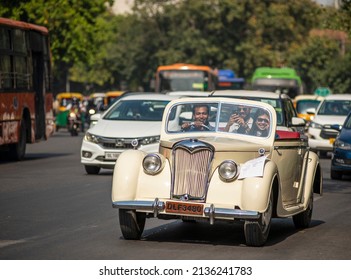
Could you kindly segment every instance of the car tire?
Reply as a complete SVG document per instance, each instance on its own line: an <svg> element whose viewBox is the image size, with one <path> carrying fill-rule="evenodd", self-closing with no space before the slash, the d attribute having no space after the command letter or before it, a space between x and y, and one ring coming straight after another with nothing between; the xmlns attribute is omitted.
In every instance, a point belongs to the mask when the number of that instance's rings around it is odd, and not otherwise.
<svg viewBox="0 0 351 280"><path fill-rule="evenodd" d="M308 206L306 210L298 214L293 216L293 221L296 229L301 229L308 228L310 224L312 216L313 208L313 192L310 197Z"/></svg>
<svg viewBox="0 0 351 280"><path fill-rule="evenodd" d="M272 190L270 195L269 202L266 212L262 213L259 220L257 221L246 221L244 225L244 231L246 242L247 245L256 247L263 246L267 240L269 233L271 225L271 221L273 212L273 190Z"/></svg>
<svg viewBox="0 0 351 280"><path fill-rule="evenodd" d="M330 173L331 179L337 180L341 180L342 178L342 172L333 170L332 169Z"/></svg>
<svg viewBox="0 0 351 280"><path fill-rule="evenodd" d="M85 165L85 167L84 165L87 174L91 175L95 175L99 174L100 170L100 167L94 166Z"/></svg>
<svg viewBox="0 0 351 280"><path fill-rule="evenodd" d="M123 237L128 240L138 240L140 239L145 226L146 217L146 213L137 212L134 210L119 209L119 218L120 226L122 233Z"/></svg>
<svg viewBox="0 0 351 280"><path fill-rule="evenodd" d="M10 159L18 161L23 160L26 151L26 147L27 131L25 121L23 118L21 121L20 128L20 132L19 139L18 143L10 145L9 153Z"/></svg>

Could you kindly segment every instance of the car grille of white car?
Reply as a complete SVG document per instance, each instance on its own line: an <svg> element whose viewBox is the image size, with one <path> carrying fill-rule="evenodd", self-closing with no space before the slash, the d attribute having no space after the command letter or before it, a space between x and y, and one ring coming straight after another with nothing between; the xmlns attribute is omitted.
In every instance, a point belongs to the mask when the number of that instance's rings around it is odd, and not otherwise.
<svg viewBox="0 0 351 280"><path fill-rule="evenodd" d="M110 149L133 149L131 142L136 139L134 138L112 138L100 137L99 139L99 143L103 148Z"/></svg>
<svg viewBox="0 0 351 280"><path fill-rule="evenodd" d="M214 150L212 146L196 140L186 140L178 143L173 150L173 164L172 187L172 197L173 199L205 201L208 187L208 180L210 173Z"/></svg>

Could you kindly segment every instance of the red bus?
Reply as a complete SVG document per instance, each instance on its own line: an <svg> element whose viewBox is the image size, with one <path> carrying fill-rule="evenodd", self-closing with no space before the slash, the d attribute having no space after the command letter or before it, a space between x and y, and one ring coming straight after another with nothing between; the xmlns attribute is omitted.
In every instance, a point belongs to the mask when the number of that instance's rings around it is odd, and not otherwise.
<svg viewBox="0 0 351 280"><path fill-rule="evenodd" d="M217 79L217 72L208 66L188 64L180 63L176 63L178 64L158 66L156 74L156 85L155 90L156 92L175 91L211 91L216 89Z"/></svg>
<svg viewBox="0 0 351 280"><path fill-rule="evenodd" d="M8 19L4 18L0 18L0 156L7 153L11 159L20 160L24 158L27 143L34 143L41 140L45 140L53 133L54 129L53 97L52 90L51 58L50 53L48 31L45 27Z"/></svg>

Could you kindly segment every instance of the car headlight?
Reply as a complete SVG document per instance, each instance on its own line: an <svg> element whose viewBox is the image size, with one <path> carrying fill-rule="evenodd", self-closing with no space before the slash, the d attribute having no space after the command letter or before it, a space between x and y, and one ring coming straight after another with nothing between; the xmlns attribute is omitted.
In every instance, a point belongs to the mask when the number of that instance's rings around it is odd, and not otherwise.
<svg viewBox="0 0 351 280"><path fill-rule="evenodd" d="M95 135L88 132L87 131L84 137L85 140L89 142L96 143L96 145L99 141L98 142L98 137Z"/></svg>
<svg viewBox="0 0 351 280"><path fill-rule="evenodd" d="M351 150L351 144L345 142L338 139L336 139L334 143L334 147L337 148L347 150Z"/></svg>
<svg viewBox="0 0 351 280"><path fill-rule="evenodd" d="M141 145L146 145L159 142L160 138L160 136L151 136L149 137L145 137L140 139L139 141Z"/></svg>
<svg viewBox="0 0 351 280"><path fill-rule="evenodd" d="M309 127L317 129L321 129L324 127L322 125L312 121L312 123L311 121Z"/></svg>
<svg viewBox="0 0 351 280"><path fill-rule="evenodd" d="M239 174L239 170L238 166L234 161L230 160L225 160L220 164L219 169L218 171L221 178L222 179L225 181L231 181L235 179L238 175Z"/></svg>
<svg viewBox="0 0 351 280"><path fill-rule="evenodd" d="M145 156L143 160L143 166L144 170L147 174L154 175L158 173L163 169L164 163L164 158L162 155L158 154L149 154Z"/></svg>

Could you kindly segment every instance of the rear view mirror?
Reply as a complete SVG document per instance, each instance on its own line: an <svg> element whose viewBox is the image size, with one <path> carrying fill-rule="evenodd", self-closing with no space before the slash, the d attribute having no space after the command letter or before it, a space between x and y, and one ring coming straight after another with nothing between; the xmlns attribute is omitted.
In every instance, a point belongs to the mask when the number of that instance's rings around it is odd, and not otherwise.
<svg viewBox="0 0 351 280"><path fill-rule="evenodd" d="M192 112L182 112L179 116L179 125L181 125L185 122L190 122L192 119Z"/></svg>

